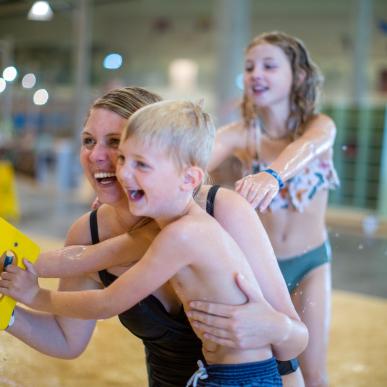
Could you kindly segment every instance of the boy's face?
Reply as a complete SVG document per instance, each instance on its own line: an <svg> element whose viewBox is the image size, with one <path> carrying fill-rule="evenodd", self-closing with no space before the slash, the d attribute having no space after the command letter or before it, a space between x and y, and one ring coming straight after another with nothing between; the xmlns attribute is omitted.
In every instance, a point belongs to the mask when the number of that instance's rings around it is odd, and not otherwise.
<svg viewBox="0 0 387 387"><path fill-rule="evenodd" d="M119 148L119 153L117 165L117 176L128 198L130 211L137 216L145 216L153 218L160 218L167 215L175 194L178 192L181 185L184 180L183 173L177 166L173 159L162 149L152 144L145 144L134 137L131 137L125 141L121 141Z"/></svg>

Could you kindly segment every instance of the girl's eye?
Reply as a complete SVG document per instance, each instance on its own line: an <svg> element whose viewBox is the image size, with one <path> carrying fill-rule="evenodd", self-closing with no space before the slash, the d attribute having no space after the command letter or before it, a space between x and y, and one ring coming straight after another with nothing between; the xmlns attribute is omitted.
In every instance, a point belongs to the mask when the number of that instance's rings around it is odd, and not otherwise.
<svg viewBox="0 0 387 387"><path fill-rule="evenodd" d="M268 70L272 69L275 69L277 66L273 63L268 63L266 64L265 65L265 69L270 69Z"/></svg>
<svg viewBox="0 0 387 387"><path fill-rule="evenodd" d="M89 137L83 137L82 140L82 146L86 147L87 149L91 149L95 144L96 143L93 138Z"/></svg>
<svg viewBox="0 0 387 387"><path fill-rule="evenodd" d="M245 67L245 71L248 72L252 72L254 70L254 66L251 64L246 64Z"/></svg>

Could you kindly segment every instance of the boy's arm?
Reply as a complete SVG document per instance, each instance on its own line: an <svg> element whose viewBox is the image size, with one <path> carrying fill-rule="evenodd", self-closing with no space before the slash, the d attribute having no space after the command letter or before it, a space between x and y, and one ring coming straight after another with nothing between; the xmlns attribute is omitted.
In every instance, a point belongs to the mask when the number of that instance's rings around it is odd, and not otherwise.
<svg viewBox="0 0 387 387"><path fill-rule="evenodd" d="M125 233L115 237L106 240L94 245L83 246L68 246L62 249L45 252L40 254L37 261L34 265L35 271L39 277L55 277L64 278L96 272L116 265L132 263L137 261L143 256L153 239L157 234L159 230L155 222L150 222L140 230L136 230L131 233ZM84 233L84 227L80 227L81 229ZM76 229L71 231L76 234ZM75 229L80 226L74 225Z"/></svg>
<svg viewBox="0 0 387 387"><path fill-rule="evenodd" d="M167 227L155 240L142 259L128 270L108 287L102 290L89 290L72 292L51 291L39 288L36 276L33 272L33 266L25 260L27 270L22 270L14 265L8 265L7 271L3 273L0 282L0 292L10 296L34 309L75 318L88 319L102 319L114 316L130 308L143 299L169 280L179 270L188 263L186 257L187 246L184 246L189 238L184 237L180 238L173 230L177 231L182 236L178 226L173 228Z"/></svg>
<svg viewBox="0 0 387 387"><path fill-rule="evenodd" d="M324 153L333 146L336 134L336 128L334 122L327 115L319 114L308 123L304 134L294 141L290 143L268 167L277 173L283 183L294 176L313 159ZM276 178L267 173L260 173L247 176L237 181L235 185L236 191L246 198L255 209L260 204L260 211L265 210L279 190L279 183Z"/></svg>

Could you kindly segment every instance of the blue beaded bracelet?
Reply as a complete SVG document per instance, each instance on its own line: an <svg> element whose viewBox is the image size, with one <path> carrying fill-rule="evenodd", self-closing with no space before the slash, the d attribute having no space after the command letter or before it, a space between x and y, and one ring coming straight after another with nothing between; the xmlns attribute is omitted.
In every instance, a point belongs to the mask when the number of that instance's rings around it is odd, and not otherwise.
<svg viewBox="0 0 387 387"><path fill-rule="evenodd" d="M260 172L265 172L271 175L277 180L279 187L280 190L284 187L284 183L278 173L272 169L269 168L262 171Z"/></svg>

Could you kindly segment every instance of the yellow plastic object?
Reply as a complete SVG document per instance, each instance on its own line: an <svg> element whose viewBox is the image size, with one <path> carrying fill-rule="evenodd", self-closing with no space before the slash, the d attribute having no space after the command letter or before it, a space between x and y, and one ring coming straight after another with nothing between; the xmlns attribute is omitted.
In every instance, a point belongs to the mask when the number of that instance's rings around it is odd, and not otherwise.
<svg viewBox="0 0 387 387"><path fill-rule="evenodd" d="M15 189L14 178L14 173L13 168L10 162L6 161L0 161L0 217L11 219L18 219L20 214L19 213L19 209L18 202Z"/></svg>
<svg viewBox="0 0 387 387"><path fill-rule="evenodd" d="M39 246L13 226L0 217L0 272L3 271L5 261L9 261L9 258L12 257L13 263L24 269L26 268L22 261L24 257L31 262L35 262L39 254L40 250ZM3 330L7 328L16 303L15 300L8 296L0 295L0 330Z"/></svg>

